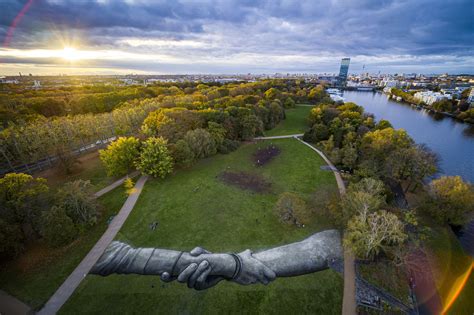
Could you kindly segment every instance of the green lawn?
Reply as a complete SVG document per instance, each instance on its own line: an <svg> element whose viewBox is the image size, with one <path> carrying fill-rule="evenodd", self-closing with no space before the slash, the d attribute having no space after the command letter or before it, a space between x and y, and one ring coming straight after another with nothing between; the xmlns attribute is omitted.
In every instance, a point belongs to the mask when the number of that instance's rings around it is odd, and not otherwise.
<svg viewBox="0 0 474 315"><path fill-rule="evenodd" d="M93 186L95 191L97 191L107 186L119 178L120 177L109 177L99 157L98 152L93 152L78 158L78 162L74 167L71 174L67 174L59 167L55 167L37 174L36 177L45 177L48 181L48 185L53 189L60 188L64 183L81 179L84 180L89 180Z"/></svg>
<svg viewBox="0 0 474 315"><path fill-rule="evenodd" d="M191 169L178 171L165 180L154 179L147 183L137 204L117 238L136 246L143 246L189 250L198 245L217 252L240 251L248 248L256 250L300 240L318 231L332 227L320 209L313 209L313 219L305 228L283 225L274 212L274 206L279 194L286 191L296 192L310 204L312 199L318 199L317 189L331 187L337 191L333 173L320 170L320 166L324 163L312 150L293 139L273 141L282 150L281 154L268 164L258 168L251 162L251 153L270 142L247 143L231 154L215 156L201 161ZM189 289L184 285L176 283L162 284L157 276L117 275L106 277L88 276L61 311L65 314L74 313L190 313L194 314L215 313L289 313L340 314L341 310L343 283L341 276L330 270L299 277L278 279L267 287L261 285L243 286L226 282L208 290L199 292ZM260 174L273 184L270 193L259 194L226 185L216 178L222 171L242 171ZM160 222L157 230L151 231L147 226L154 221Z"/></svg>
<svg viewBox="0 0 474 315"><path fill-rule="evenodd" d="M280 123L274 128L265 132L265 136L271 136L286 135L304 133L309 127L307 121L310 111L312 107L306 106L298 106L298 104L295 108L286 110L286 119Z"/></svg>
<svg viewBox="0 0 474 315"><path fill-rule="evenodd" d="M36 309L43 305L75 268L106 230L108 218L119 211L126 198L125 190L121 186L100 198L99 201L103 208L103 211L97 225L85 232L83 236L66 247L61 249L53 250L42 244L37 244L28 250L21 256L7 265L2 267L0 271L0 285L1 289L6 291Z"/></svg>

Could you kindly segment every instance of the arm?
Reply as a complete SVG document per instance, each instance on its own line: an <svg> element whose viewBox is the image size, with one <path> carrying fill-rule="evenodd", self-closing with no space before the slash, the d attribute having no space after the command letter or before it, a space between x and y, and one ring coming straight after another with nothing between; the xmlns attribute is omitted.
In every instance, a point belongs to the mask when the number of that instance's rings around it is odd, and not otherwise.
<svg viewBox="0 0 474 315"><path fill-rule="evenodd" d="M302 241L251 254L253 256L271 269L276 273L277 277L287 277L301 275L318 271L328 268L328 261L333 258L342 258L342 251L340 233L336 230L329 230L314 234Z"/></svg>

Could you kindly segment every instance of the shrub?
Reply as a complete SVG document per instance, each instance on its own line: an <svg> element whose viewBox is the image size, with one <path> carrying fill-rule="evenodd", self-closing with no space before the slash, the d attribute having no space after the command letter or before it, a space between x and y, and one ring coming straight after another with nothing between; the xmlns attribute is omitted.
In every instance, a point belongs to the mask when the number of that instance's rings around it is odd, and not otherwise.
<svg viewBox="0 0 474 315"><path fill-rule="evenodd" d="M139 156L140 142L137 138L133 137L121 137L113 142L104 150L99 150L100 158L104 165L107 170L107 174L110 176L125 175L131 171L134 167L134 164L138 157Z"/></svg>
<svg viewBox="0 0 474 315"><path fill-rule="evenodd" d="M42 231L42 235L48 244L53 247L58 247L69 243L76 238L78 232L76 227L73 221L66 213L65 209L60 206L54 206L48 211L44 211L41 217L43 227Z"/></svg>
<svg viewBox="0 0 474 315"><path fill-rule="evenodd" d="M297 226L301 226L308 223L310 219L311 213L306 204L300 197L293 193L286 192L281 194L278 200L275 208L278 216L282 222L289 224L293 224Z"/></svg>
<svg viewBox="0 0 474 315"><path fill-rule="evenodd" d="M189 145L185 140L181 139L182 140L178 140L175 144L171 144L170 143L169 148L175 164L185 167L191 166L195 158L194 153Z"/></svg>
<svg viewBox="0 0 474 315"><path fill-rule="evenodd" d="M173 160L169 151L167 147L167 142L164 138L160 137L159 138L151 137L146 140L143 144L142 150L139 157L138 161L136 162L136 166L142 173L156 177L164 178L164 177L172 172L173 168Z"/></svg>
<svg viewBox="0 0 474 315"><path fill-rule="evenodd" d="M187 132L184 139L188 144L194 154L195 158L202 158L207 157L213 155L217 153L217 149L214 141L210 133L203 129L196 129Z"/></svg>
<svg viewBox="0 0 474 315"><path fill-rule="evenodd" d="M234 151L240 146L240 142L236 140L224 139L223 143L219 146L218 151L218 152L223 154L227 154Z"/></svg>
<svg viewBox="0 0 474 315"><path fill-rule="evenodd" d="M4 220L0 219L0 258L10 258L16 256L23 248L23 234L21 230L19 225L9 223Z"/></svg>

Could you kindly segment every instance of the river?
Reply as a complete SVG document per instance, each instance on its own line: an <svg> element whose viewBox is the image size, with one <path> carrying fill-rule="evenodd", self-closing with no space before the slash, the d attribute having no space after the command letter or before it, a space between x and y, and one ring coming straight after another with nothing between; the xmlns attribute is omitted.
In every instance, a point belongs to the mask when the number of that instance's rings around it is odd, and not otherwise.
<svg viewBox="0 0 474 315"><path fill-rule="evenodd" d="M353 102L364 107L365 111L375 115L376 120L385 119L389 121L396 129L401 128L405 129L416 142L425 144L440 156L440 170L438 175L460 175L463 179L474 183L474 125L459 122L449 117L439 117L429 112L424 109L420 110L414 108L407 104L396 102L388 98L385 94L378 92L344 91L343 96L346 102Z"/></svg>

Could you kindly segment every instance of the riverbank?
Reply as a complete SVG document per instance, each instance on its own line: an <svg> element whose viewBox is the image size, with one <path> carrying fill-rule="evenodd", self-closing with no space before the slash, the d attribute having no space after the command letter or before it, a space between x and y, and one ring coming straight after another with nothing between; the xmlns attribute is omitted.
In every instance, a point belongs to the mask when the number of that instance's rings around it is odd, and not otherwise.
<svg viewBox="0 0 474 315"><path fill-rule="evenodd" d="M431 113L435 115L440 115L454 119L460 122L465 123L472 125L474 125L474 121L469 118L463 119L459 118L459 113L456 115L452 113L438 111L434 109L430 106L423 103L415 103L411 102L402 96L398 96L394 94L391 92L387 93L382 91L376 91L382 93L383 93L390 97L393 101L404 104L408 105L418 110L424 109Z"/></svg>

